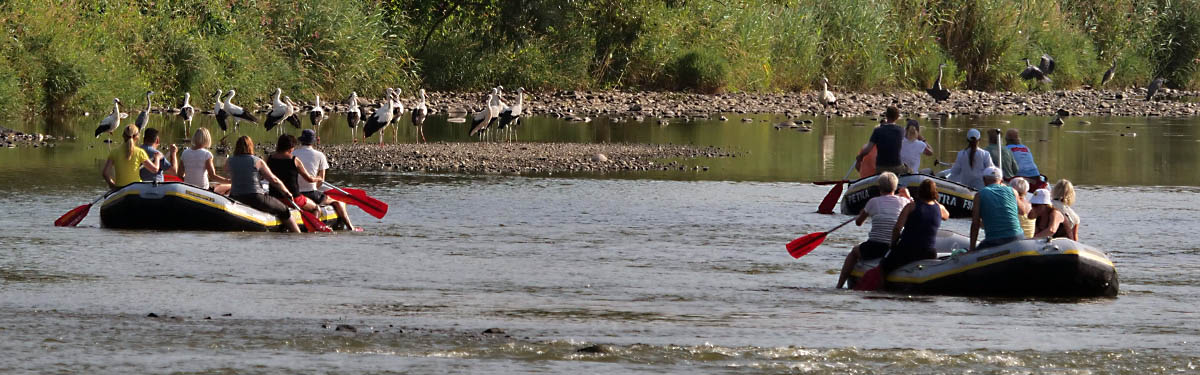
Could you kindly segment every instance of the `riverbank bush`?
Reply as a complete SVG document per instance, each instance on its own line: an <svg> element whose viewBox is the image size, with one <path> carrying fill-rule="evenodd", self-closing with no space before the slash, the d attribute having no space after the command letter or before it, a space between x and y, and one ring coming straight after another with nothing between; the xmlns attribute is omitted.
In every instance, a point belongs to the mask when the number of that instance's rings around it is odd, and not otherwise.
<svg viewBox="0 0 1200 375"><path fill-rule="evenodd" d="M319 93L332 103L354 90L367 97L378 96L385 87L400 87L412 94L418 86L438 90L483 90L498 85L536 90L569 89L615 89L723 91L790 91L817 88L823 75L840 91L914 90L930 86L941 63L947 63L944 85L953 89L1012 90L1069 89L1098 84L1102 73L1117 59L1117 78L1108 87L1143 86L1156 76L1166 77L1174 88L1200 88L1200 0L845 0L841 1L779 0L692 1L680 0L394 0L136 1L80 0L49 6L39 0L0 1L0 25L7 35L0 45L0 108L5 113L35 114L53 111L104 111L113 97L125 98L125 107L140 106L142 92L157 91L156 103L177 103L185 91L195 95L194 105L207 107L217 89L238 89L238 103L263 102L275 87L282 87L294 100L305 101ZM1033 84L1019 79L1024 57L1035 60L1045 52L1058 61L1052 84Z"/></svg>

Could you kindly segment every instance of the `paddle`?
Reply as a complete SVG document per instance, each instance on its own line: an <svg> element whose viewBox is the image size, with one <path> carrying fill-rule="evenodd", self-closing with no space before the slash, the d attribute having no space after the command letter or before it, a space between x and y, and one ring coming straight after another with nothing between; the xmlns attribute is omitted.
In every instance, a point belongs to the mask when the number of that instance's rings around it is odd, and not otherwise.
<svg viewBox="0 0 1200 375"><path fill-rule="evenodd" d="M326 182L323 184L333 189L326 192L329 197L333 199L360 207L363 211L376 218L381 219L385 216L388 210L388 204L369 196L363 190L349 188L343 189Z"/></svg>
<svg viewBox="0 0 1200 375"><path fill-rule="evenodd" d="M165 174L163 175L164 179L164 182L183 182L182 178L178 177L179 176Z"/></svg>
<svg viewBox="0 0 1200 375"><path fill-rule="evenodd" d="M832 214L834 206L837 204L843 189L843 183L850 181L846 181L854 170L854 166L853 163L847 172L842 181L837 181L836 184L825 197L820 204L817 212L823 214Z"/></svg>
<svg viewBox="0 0 1200 375"><path fill-rule="evenodd" d="M855 220L856 216L825 232L815 232L796 239L788 243L786 247L790 255L796 258L802 257L810 252L820 245L825 239L829 233L831 233Z"/></svg>
<svg viewBox="0 0 1200 375"><path fill-rule="evenodd" d="M881 266L877 266L865 272L861 278L855 283L854 290L865 291L873 291L879 289L883 286L884 278Z"/></svg>
<svg viewBox="0 0 1200 375"><path fill-rule="evenodd" d="M289 201L292 207L296 209L300 212L304 224L309 233L322 232L332 232L332 230L311 213L304 210L293 201Z"/></svg>
<svg viewBox="0 0 1200 375"><path fill-rule="evenodd" d="M92 206L107 196L109 194L105 194L91 202L91 203L79 206L69 211L63 215L54 222L54 225L59 227L68 226L73 227L78 225L88 214Z"/></svg>

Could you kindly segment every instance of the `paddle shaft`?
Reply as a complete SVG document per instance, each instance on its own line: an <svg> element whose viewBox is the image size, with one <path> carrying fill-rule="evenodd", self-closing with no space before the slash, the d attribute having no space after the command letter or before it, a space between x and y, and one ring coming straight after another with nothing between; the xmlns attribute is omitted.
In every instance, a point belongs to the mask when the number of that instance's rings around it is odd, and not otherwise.
<svg viewBox="0 0 1200 375"><path fill-rule="evenodd" d="M855 215L855 216L849 219L835 227L825 232L827 234L837 230L843 227L853 221L857 219L857 215Z"/></svg>

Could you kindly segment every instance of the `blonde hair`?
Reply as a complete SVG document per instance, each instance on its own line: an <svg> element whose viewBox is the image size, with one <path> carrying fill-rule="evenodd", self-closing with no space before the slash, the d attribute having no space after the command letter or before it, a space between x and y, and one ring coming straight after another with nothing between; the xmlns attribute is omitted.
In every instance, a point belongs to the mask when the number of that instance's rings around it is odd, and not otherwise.
<svg viewBox="0 0 1200 375"><path fill-rule="evenodd" d="M194 134L192 138L193 148L197 150L206 148L211 145L211 136L209 132L206 128L198 128Z"/></svg>
<svg viewBox="0 0 1200 375"><path fill-rule="evenodd" d="M1052 199L1061 201L1068 206L1073 206L1076 199L1076 194L1072 183L1068 180L1064 179L1060 179L1053 187L1051 194Z"/></svg>
<svg viewBox="0 0 1200 375"><path fill-rule="evenodd" d="M1012 188L1019 194L1023 197L1028 193L1029 187L1029 183L1023 178L1018 177L1010 180L1009 185Z"/></svg>
<svg viewBox="0 0 1200 375"><path fill-rule="evenodd" d="M123 133L124 140L126 145L127 153L127 160L133 160L133 156L135 152L137 146L135 140L138 138L140 131L135 124L131 124L126 127Z"/></svg>
<svg viewBox="0 0 1200 375"><path fill-rule="evenodd" d="M877 183L879 188L880 194L893 193L895 192L898 184L898 177L894 173L890 172L883 172L878 176Z"/></svg>

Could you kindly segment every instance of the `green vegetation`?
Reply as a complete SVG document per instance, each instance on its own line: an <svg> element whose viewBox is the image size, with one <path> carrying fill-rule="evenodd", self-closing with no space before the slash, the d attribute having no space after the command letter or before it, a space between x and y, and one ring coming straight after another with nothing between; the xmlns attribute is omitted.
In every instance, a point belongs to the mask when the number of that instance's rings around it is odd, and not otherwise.
<svg viewBox="0 0 1200 375"><path fill-rule="evenodd" d="M161 93L158 100L174 102L190 91L204 109L217 89L238 89L242 104L264 99L278 85L299 101L317 94L339 101L354 89L364 96L376 96L386 87L401 87L412 93L418 86L438 90L481 90L498 84L535 90L624 88L707 92L800 90L814 88L825 75L838 90L905 90L929 87L939 63L948 63L945 85L956 89L1029 90L1018 76L1025 56L1034 59L1047 52L1059 61L1053 84L1034 89L1066 89L1095 84L1114 58L1119 72L1111 87L1140 86L1161 75L1175 88L1200 88L1200 0L727 0L161 0L157 1L79 0L63 2L0 0L0 23L7 36L0 41L0 111L33 115L59 109L102 111L113 97L122 97L126 106L140 107L140 94L149 89Z"/></svg>

